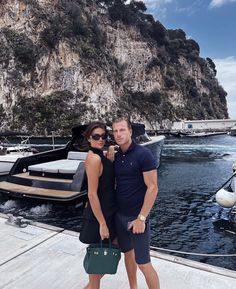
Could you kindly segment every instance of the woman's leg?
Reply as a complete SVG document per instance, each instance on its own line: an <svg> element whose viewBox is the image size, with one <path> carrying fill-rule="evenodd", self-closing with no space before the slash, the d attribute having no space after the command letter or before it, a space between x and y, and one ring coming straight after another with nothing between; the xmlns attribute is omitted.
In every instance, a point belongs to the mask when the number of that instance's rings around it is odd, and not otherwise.
<svg viewBox="0 0 236 289"><path fill-rule="evenodd" d="M90 289L90 284L89 283L84 287L82 288L84 289Z"/></svg>
<svg viewBox="0 0 236 289"><path fill-rule="evenodd" d="M100 289L100 281L102 277L102 275L100 274L89 274L89 289Z"/></svg>
<svg viewBox="0 0 236 289"><path fill-rule="evenodd" d="M89 277L89 283L82 289L99 289L100 287L100 282L101 278L105 275L99 274L90 274Z"/></svg>

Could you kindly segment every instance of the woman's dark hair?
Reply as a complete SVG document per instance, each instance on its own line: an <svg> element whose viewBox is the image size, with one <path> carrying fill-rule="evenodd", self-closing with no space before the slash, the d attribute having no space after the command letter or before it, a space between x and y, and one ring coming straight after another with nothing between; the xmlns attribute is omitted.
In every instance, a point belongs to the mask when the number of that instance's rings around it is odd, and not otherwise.
<svg viewBox="0 0 236 289"><path fill-rule="evenodd" d="M103 122L97 121L93 121L95 122L90 123L83 134L84 135L84 139L83 144L85 147L86 145L88 149L90 145L89 144L88 140L90 137L92 133L95 129L100 128L104 130L105 132L105 134L107 134L107 130L106 126Z"/></svg>

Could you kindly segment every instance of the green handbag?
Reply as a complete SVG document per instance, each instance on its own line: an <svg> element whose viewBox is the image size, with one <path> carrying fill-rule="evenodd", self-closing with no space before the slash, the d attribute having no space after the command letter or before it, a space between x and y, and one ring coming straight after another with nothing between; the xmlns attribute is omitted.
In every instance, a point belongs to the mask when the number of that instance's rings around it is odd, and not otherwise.
<svg viewBox="0 0 236 289"><path fill-rule="evenodd" d="M111 242L109 238L109 243L103 243L101 239L100 244L92 244L87 247L87 251L84 259L83 264L85 271L89 274L115 274L117 271L118 264L121 257L121 252L120 248L116 245L111 244Z"/></svg>

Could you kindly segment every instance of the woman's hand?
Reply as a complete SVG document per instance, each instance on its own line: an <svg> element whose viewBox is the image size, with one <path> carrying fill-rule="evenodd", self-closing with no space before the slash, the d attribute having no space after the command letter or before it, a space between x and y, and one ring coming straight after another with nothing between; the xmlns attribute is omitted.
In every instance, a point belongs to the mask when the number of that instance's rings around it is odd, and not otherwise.
<svg viewBox="0 0 236 289"><path fill-rule="evenodd" d="M107 239L105 238L109 238L109 230L106 224L107 223L102 223L104 224L100 224L100 235L102 240Z"/></svg>
<svg viewBox="0 0 236 289"><path fill-rule="evenodd" d="M115 147L117 146L111 145L110 145L107 151L106 157L112 162L113 162L115 158L115 152L116 154L115 150Z"/></svg>

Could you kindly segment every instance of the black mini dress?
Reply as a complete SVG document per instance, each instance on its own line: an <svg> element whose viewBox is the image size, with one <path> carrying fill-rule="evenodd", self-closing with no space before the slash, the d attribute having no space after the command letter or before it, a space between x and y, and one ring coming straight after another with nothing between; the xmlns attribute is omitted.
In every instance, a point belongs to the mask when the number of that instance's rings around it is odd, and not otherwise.
<svg viewBox="0 0 236 289"><path fill-rule="evenodd" d="M90 149L94 153L100 156L103 167L103 172L99 179L98 189L97 192L103 214L107 224L111 241L116 237L115 218L116 209L115 192L115 182L114 167L113 163L104 156L103 151L92 147ZM92 210L89 200L88 200L83 213L83 222L82 227L79 238L81 242L86 244L99 243L101 239L99 231L100 226Z"/></svg>

